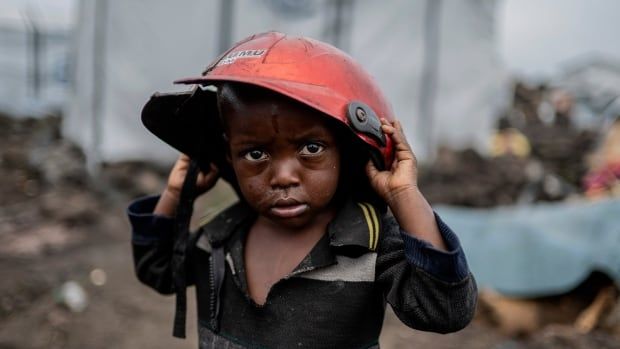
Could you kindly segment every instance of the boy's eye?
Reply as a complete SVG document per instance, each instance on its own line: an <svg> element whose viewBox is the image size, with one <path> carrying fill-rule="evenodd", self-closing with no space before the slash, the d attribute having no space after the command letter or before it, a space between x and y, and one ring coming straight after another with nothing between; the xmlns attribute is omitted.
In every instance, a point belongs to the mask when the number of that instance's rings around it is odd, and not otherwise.
<svg viewBox="0 0 620 349"><path fill-rule="evenodd" d="M300 152L303 155L315 155L320 153L324 150L324 146L317 143L309 143L305 145L304 146Z"/></svg>
<svg viewBox="0 0 620 349"><path fill-rule="evenodd" d="M244 156L246 160L254 161L258 161L263 160L267 158L267 154L264 152L260 150L251 150L247 152L246 152Z"/></svg>

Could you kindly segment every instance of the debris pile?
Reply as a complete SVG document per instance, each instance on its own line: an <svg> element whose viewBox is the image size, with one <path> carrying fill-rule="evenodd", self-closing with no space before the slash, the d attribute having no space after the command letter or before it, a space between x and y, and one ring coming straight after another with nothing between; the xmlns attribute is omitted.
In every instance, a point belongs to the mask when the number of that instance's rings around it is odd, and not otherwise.
<svg viewBox="0 0 620 349"><path fill-rule="evenodd" d="M434 162L421 167L420 187L431 202L472 207L492 207L500 205L521 204L548 201L561 201L584 194L584 177L594 168L588 159L595 150L602 135L602 130L577 127L571 117L572 100L563 92L540 86L532 88L518 82L515 86L512 106L499 121L496 134L492 136L489 142L491 156L484 156L471 149L457 150L441 148ZM591 177L590 182L604 182L603 186L607 189L609 173L615 170L607 167L599 177ZM616 147L608 146L605 153L610 153Z"/></svg>
<svg viewBox="0 0 620 349"><path fill-rule="evenodd" d="M594 273L573 290L565 294L531 299L515 298L502 295L491 290L482 290L480 294L477 320L497 328L504 335L514 338L526 338L534 347L549 348L554 348L558 347L556 343L575 340L591 344L575 347L580 348L587 348L592 347L605 348L620 344L620 337L616 336L620 325L617 319L617 314L620 304L617 299L619 294L612 280L600 273ZM606 345L592 345L598 342Z"/></svg>
<svg viewBox="0 0 620 349"><path fill-rule="evenodd" d="M96 189L86 171L84 154L79 148L62 138L60 130L61 119L58 115L38 118L14 118L0 114L0 176L4 182L0 190L0 279L0 347L44 347L55 348L66 347L75 325L70 314L84 312L90 305L89 289L88 280L82 276L95 267L89 260L90 256L83 255L90 248L109 244L111 233L120 233L117 228L108 233L106 228L119 224L111 222L111 204L108 196ZM30 332L20 329L28 324L32 327ZM101 284L101 270L95 276ZM33 323L38 327L32 332Z"/></svg>
<svg viewBox="0 0 620 349"><path fill-rule="evenodd" d="M55 116L38 119L13 119L7 116L0 116L0 146L2 150L0 161L0 173L5 182L0 188L0 195L3 199L0 205L0 255L32 256L63 249L68 245L74 245L84 238L73 230L74 227L93 223L98 219L99 203L87 189L88 178L84 165L84 156L80 150L60 137L60 118Z"/></svg>

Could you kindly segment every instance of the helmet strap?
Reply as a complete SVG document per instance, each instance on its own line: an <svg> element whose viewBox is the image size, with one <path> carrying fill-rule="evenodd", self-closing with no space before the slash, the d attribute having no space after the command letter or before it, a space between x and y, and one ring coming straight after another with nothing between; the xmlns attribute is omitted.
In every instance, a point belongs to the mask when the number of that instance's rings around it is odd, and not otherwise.
<svg viewBox="0 0 620 349"><path fill-rule="evenodd" d="M195 189L197 177L200 170L198 163L191 159L181 191L175 223L175 230L172 263L172 271L176 297L176 305L173 329L173 336L180 338L185 338L186 316L187 303L186 298L187 278L186 273L187 267L186 263L187 245L189 234L190 221L193 209L193 205L195 197Z"/></svg>

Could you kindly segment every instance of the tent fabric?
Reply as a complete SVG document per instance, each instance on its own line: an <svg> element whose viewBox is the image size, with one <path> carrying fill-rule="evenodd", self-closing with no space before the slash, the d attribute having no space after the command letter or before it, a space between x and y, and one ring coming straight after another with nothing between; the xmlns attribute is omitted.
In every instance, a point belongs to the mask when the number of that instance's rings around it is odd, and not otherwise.
<svg viewBox="0 0 620 349"><path fill-rule="evenodd" d="M207 33L215 33L217 26L216 16L218 8L216 1L189 1L185 7L162 0L145 1L105 1L106 7L103 19L104 56L100 60L104 67L97 67L102 73L101 113L99 122L101 135L100 156L102 161L147 160L165 163L173 161L176 156L173 150L150 134L140 122L140 110L154 91L179 91L188 88L171 85L174 79L201 71L214 55L216 48L215 36ZM81 145L86 151L88 156L92 156L93 148L95 119L93 114L95 73L94 61L95 16L97 0L84 0L80 2L75 42L76 52L74 93L68 104L68 111L63 123L63 131L66 136Z"/></svg>
<svg viewBox="0 0 620 349"><path fill-rule="evenodd" d="M42 25L38 26L39 44L38 65L36 62L33 45L34 35L32 28L25 26L10 26L0 20L0 63L0 111L18 117L28 117L45 115L60 108L66 99L68 88L66 72L67 63L67 44L69 36L67 30L52 28ZM38 80L33 79L38 72Z"/></svg>
<svg viewBox="0 0 620 349"><path fill-rule="evenodd" d="M103 32L105 54L96 61L94 42L98 0L81 0L75 41L76 67L74 86L63 128L64 133L86 149L88 154L99 152L97 157L104 161L135 160L153 160L166 164L174 159L174 152L146 131L139 121L140 110L153 92L180 91L170 83L177 78L195 75L220 53L222 25L222 5L225 1L186 1L181 5L162 0L142 1L105 1ZM422 61L424 11L427 1L391 0L387 3L369 0L341 1L235 0L232 9L230 38L234 42L252 33L273 30L307 36L337 44L362 64L375 78L393 105L397 117L403 121L409 140L423 158L420 140L428 130L420 129L420 120L426 116L418 115ZM432 126L433 140L457 147L474 146L483 151L498 110L506 104L510 88L506 72L497 57L494 34L496 0L441 1L437 89ZM104 75L96 81L103 84L101 96L94 96L94 72L98 69ZM93 117L93 106L101 103L99 122ZM342 5L340 22L336 21L337 5ZM97 67L93 66L95 61L103 62Z"/></svg>
<svg viewBox="0 0 620 349"><path fill-rule="evenodd" d="M562 294L574 288L595 271L603 272L620 285L620 198L594 202L568 202L556 204L543 204L492 209L470 209L442 206L435 208L442 217L458 234L466 253L470 267L480 287L487 287L508 295L532 297Z"/></svg>

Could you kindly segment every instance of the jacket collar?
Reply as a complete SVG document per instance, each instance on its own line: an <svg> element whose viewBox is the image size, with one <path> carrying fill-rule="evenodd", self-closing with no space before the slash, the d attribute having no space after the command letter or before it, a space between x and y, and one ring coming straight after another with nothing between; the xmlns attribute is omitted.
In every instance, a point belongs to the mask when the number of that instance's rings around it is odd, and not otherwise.
<svg viewBox="0 0 620 349"><path fill-rule="evenodd" d="M330 237L330 245L336 247L355 246L364 248L373 251L376 249L381 228L381 217L378 210L371 204L363 202L356 202L348 200L331 223L328 226L327 230Z"/></svg>
<svg viewBox="0 0 620 349"><path fill-rule="evenodd" d="M254 211L243 201L239 201L218 214L209 222L202 227L203 233L202 238L207 238L210 245L219 246L226 242L237 229L239 227L254 219L256 215Z"/></svg>

